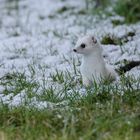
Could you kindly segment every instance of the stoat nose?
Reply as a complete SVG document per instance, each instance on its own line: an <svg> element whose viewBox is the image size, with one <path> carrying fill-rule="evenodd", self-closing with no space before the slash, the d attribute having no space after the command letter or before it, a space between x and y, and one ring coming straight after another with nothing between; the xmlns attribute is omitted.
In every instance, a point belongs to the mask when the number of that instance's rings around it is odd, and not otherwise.
<svg viewBox="0 0 140 140"><path fill-rule="evenodd" d="M77 52L77 50L75 49L72 50L75 52Z"/></svg>

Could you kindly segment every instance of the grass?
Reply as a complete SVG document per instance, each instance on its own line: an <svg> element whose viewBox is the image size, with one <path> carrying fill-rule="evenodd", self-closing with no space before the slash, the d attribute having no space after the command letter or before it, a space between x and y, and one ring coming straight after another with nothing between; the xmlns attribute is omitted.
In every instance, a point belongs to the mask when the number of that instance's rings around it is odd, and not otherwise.
<svg viewBox="0 0 140 140"><path fill-rule="evenodd" d="M0 139L9 140L15 139L22 140L32 140L36 139L41 140L47 139L48 140L75 140L79 139L87 140L91 139L116 140L139 140L140 138L140 108L139 110L140 102L139 86L140 79L137 80L132 77L128 77L122 76L120 84L103 85L99 86L94 84L94 89L90 88L86 88L87 95L82 97L80 95L80 91L75 90L77 86L72 79L66 75L64 73L56 71L55 74L50 76L53 82L60 84L63 88L63 93L65 96L60 101L55 94L55 88L50 88L45 90L41 97L40 95L40 100L44 100L49 101L56 103L63 101L68 101L68 105L57 106L52 109L46 108L40 110L34 107L27 107L24 105L17 107L10 108L5 104L0 103ZM23 89L33 87L38 88L33 85L28 83L28 86L24 86L26 77L24 73L14 76L16 80L14 80L15 84L22 85ZM5 86L13 82L13 75L11 74L6 77L9 81L5 82ZM68 96L66 95L69 90L72 90L72 94ZM71 86L65 85L71 79ZM27 94L31 93L31 90L26 90ZM14 91L19 92L16 86ZM27 101L26 104L28 106Z"/></svg>
<svg viewBox="0 0 140 140"><path fill-rule="evenodd" d="M102 10L106 8L111 2L110 0L85 0L86 9L90 9L91 8L93 12L93 8L94 10L97 9L100 10L98 9ZM94 8L95 8L95 9L94 9Z"/></svg>
<svg viewBox="0 0 140 140"><path fill-rule="evenodd" d="M131 23L135 23L140 21L140 15L138 14L140 11L140 5L139 0L132 0L134 1L129 0L125 0L121 1L123 0L118 0L115 6L114 7L114 11L118 14L125 17L125 22L130 24Z"/></svg>
<svg viewBox="0 0 140 140"><path fill-rule="evenodd" d="M139 0L132 0L134 1L128 0L118 0L114 1L108 0L85 0L86 10L87 11L89 11L87 12L94 15L95 14L101 15L99 16L102 17L102 15L106 15L106 19L109 16L114 16L115 14L116 12L116 14L121 16L124 17L124 21L117 20L113 20L112 22L116 27L116 25L120 25L125 23L130 24L136 23L140 21L140 5ZM112 9L109 8L112 7Z"/></svg>

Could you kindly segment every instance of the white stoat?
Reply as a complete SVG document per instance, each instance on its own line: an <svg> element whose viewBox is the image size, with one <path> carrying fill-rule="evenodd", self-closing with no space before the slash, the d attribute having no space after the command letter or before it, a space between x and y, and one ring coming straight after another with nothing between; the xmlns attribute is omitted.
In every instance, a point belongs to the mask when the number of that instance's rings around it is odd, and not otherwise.
<svg viewBox="0 0 140 140"><path fill-rule="evenodd" d="M72 50L77 53L82 54L83 58L82 59L82 63L80 69L82 76L82 80L84 85L87 86L91 85L94 82L99 83L101 80L102 79L110 81L110 82L116 79L117 75L117 74L114 69L110 65L106 64L103 58L102 54L102 50L101 46L93 36L88 35L81 38L77 41L75 49Z"/></svg>

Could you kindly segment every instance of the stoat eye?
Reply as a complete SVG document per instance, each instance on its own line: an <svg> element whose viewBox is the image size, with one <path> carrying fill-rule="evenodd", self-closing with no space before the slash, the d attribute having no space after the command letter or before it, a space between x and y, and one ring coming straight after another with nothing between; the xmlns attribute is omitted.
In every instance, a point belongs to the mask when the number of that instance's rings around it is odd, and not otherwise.
<svg viewBox="0 0 140 140"><path fill-rule="evenodd" d="M83 42L80 47L83 48L87 47L86 46Z"/></svg>

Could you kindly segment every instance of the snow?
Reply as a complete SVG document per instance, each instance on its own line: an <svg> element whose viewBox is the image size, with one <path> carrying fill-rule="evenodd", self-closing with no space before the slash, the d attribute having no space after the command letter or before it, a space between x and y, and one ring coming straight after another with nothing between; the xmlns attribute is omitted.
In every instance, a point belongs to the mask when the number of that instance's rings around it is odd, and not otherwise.
<svg viewBox="0 0 140 140"><path fill-rule="evenodd" d="M52 81L49 81L50 74L55 72L57 69L61 71L65 71L67 70L74 76L73 64L72 63L74 58L78 71L79 69L79 62L76 58L80 59L80 56L76 56L72 51L77 38L86 34L92 34L96 36L100 41L104 35L109 34L113 35L117 37L121 37L131 31L136 31L136 34L132 41L130 41L123 46L122 51L119 45L102 45L104 52L106 56L105 59L108 63L113 64L120 61L124 59L129 60L140 60L140 23L132 25L121 25L114 27L111 22L111 18L100 20L95 16L89 15L77 15L77 11L85 8L85 0L76 0L64 1L58 0L54 1L48 0L22 0L18 2L19 9L14 9L11 11L5 6L9 4L5 1L0 0L1 4L0 8L2 11L0 14L1 21L0 24L0 78L8 73L17 72L24 72L30 77L31 73L31 69L29 69L29 66L33 66L35 73L34 77L36 81L42 85L42 79L45 77L48 81L48 88L52 83ZM0 89L0 99L4 104L8 104L10 106L18 106L25 102L28 98L25 91L20 92L19 94L15 95L13 93L6 95L3 92L5 88L1 84ZM57 104L47 101L38 101L34 96L30 101L30 105L39 108L52 108ZM128 72L130 74L134 74L136 78L139 77L140 73L139 67L137 67ZM59 10L64 7L68 7L71 9L62 13L58 13ZM85 95L86 93L85 89L82 87L79 91L80 95ZM61 85L58 85L58 90L61 90ZM121 18L116 16L117 19ZM38 94L39 90L36 94ZM69 91L70 93L73 91Z"/></svg>
<svg viewBox="0 0 140 140"><path fill-rule="evenodd" d="M26 97L26 93L27 92L23 91L22 92L14 96L10 102L9 101L9 106L12 106L10 107L15 106L16 106L16 107L21 105L25 102L26 98L25 95Z"/></svg>

